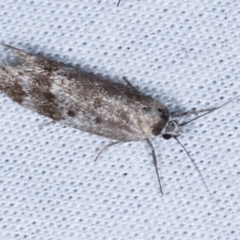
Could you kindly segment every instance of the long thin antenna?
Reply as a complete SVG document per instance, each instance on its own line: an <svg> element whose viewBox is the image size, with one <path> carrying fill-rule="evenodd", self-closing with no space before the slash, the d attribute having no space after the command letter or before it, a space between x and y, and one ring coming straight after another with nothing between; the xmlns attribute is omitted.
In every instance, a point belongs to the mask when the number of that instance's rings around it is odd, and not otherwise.
<svg viewBox="0 0 240 240"><path fill-rule="evenodd" d="M194 166L198 173L199 173L200 177L202 180L208 192L211 194L211 193L202 175L200 170L193 159L190 155L189 153L184 146L179 140L177 137L174 137L176 140L184 150L187 154Z"/></svg>
<svg viewBox="0 0 240 240"><path fill-rule="evenodd" d="M218 107L210 109L207 113L201 115L188 121L181 124L179 125L182 126L183 126L193 121L195 121L195 120L200 118L218 109L226 105L236 99L240 97L240 95L239 95L234 98L221 105Z"/></svg>
<svg viewBox="0 0 240 240"><path fill-rule="evenodd" d="M158 172L157 161L155 151L153 146L150 140L149 139L145 139L147 143L150 147L152 151L153 162L156 172L158 180L160 191L162 195L163 193L163 192L161 184L160 177Z"/></svg>

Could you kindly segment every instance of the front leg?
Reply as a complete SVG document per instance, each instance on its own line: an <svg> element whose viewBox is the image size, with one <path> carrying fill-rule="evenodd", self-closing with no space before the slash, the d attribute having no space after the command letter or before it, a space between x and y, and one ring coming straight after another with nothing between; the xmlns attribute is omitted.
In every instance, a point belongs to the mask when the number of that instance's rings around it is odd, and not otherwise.
<svg viewBox="0 0 240 240"><path fill-rule="evenodd" d="M136 90L134 91L140 92L136 89L138 88L136 88L129 82L125 76L124 75L123 79L131 89Z"/></svg>

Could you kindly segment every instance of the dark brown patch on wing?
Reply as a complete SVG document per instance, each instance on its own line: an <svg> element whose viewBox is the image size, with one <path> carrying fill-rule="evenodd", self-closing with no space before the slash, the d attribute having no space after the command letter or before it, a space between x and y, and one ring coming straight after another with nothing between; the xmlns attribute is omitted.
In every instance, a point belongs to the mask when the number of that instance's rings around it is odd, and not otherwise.
<svg viewBox="0 0 240 240"><path fill-rule="evenodd" d="M61 108L60 110L56 105L52 105L48 103L44 104L46 105L42 104L37 105L37 112L42 115L46 116L54 120L58 121L63 119L62 114Z"/></svg>
<svg viewBox="0 0 240 240"><path fill-rule="evenodd" d="M99 117L98 116L95 120L95 123L100 124L102 121L103 120Z"/></svg>
<svg viewBox="0 0 240 240"><path fill-rule="evenodd" d="M75 117L76 116L76 112L72 110L68 110L67 114L71 117Z"/></svg>
<svg viewBox="0 0 240 240"><path fill-rule="evenodd" d="M55 95L50 92L43 92L43 97L46 99L50 102L54 102L55 98L56 99Z"/></svg>
<svg viewBox="0 0 240 240"><path fill-rule="evenodd" d="M16 82L3 82L3 84L0 83L0 90L1 90L7 94L12 99L20 104L22 103L24 99L27 95L23 90L21 85L20 85Z"/></svg>
<svg viewBox="0 0 240 240"><path fill-rule="evenodd" d="M38 113L46 116L51 118L55 120L59 120L63 118L61 113L61 109L59 109L57 102L56 96L52 93L50 91L52 85L52 81L46 76L37 75L33 80L32 87L29 91L29 95L33 96L33 101L35 106Z"/></svg>
<svg viewBox="0 0 240 240"><path fill-rule="evenodd" d="M42 67L43 70L50 73L54 71L60 70L59 69L61 65L60 63L56 62L55 62L51 60L42 59L40 58L41 59L37 61L37 64Z"/></svg>
<svg viewBox="0 0 240 240"><path fill-rule="evenodd" d="M54 101L55 97L50 91L50 89L52 85L52 80L48 78L50 77L40 75L36 75L32 78L31 87L32 89L29 91L32 93L34 93L38 95L42 93L42 97L44 97L50 101Z"/></svg>

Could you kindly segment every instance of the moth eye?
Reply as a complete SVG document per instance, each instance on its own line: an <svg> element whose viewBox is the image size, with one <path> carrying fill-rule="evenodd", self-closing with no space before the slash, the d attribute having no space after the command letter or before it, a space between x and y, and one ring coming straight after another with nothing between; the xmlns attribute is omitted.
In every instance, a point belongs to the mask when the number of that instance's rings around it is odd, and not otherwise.
<svg viewBox="0 0 240 240"><path fill-rule="evenodd" d="M163 134L162 137L166 140L168 140L172 138L172 135L168 134Z"/></svg>

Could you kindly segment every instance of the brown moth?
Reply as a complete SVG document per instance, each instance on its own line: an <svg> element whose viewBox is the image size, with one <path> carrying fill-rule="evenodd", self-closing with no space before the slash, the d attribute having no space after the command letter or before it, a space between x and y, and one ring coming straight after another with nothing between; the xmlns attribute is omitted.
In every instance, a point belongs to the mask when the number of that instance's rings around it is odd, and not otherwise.
<svg viewBox="0 0 240 240"><path fill-rule="evenodd" d="M196 119L201 117L214 111L230 102L231 100L216 108L190 112L184 112L170 116L169 112L164 104L140 92L129 83L126 78L124 78L128 85L113 82L64 64L28 53L22 50L3 44L4 46L13 51L14 57L7 61L3 62L0 68L0 90L22 106L61 123L77 129L116 140L103 148L96 158L107 148L120 142L125 142L145 140L152 150L153 161L155 168L161 193L162 189L158 172L155 152L152 144L150 138L160 135L165 139L175 138L184 149L198 171L206 187L205 182L199 170L187 151L177 138L181 132L181 127ZM196 114L204 111L205 113L187 122L179 124L175 118L181 117L190 114Z"/></svg>

